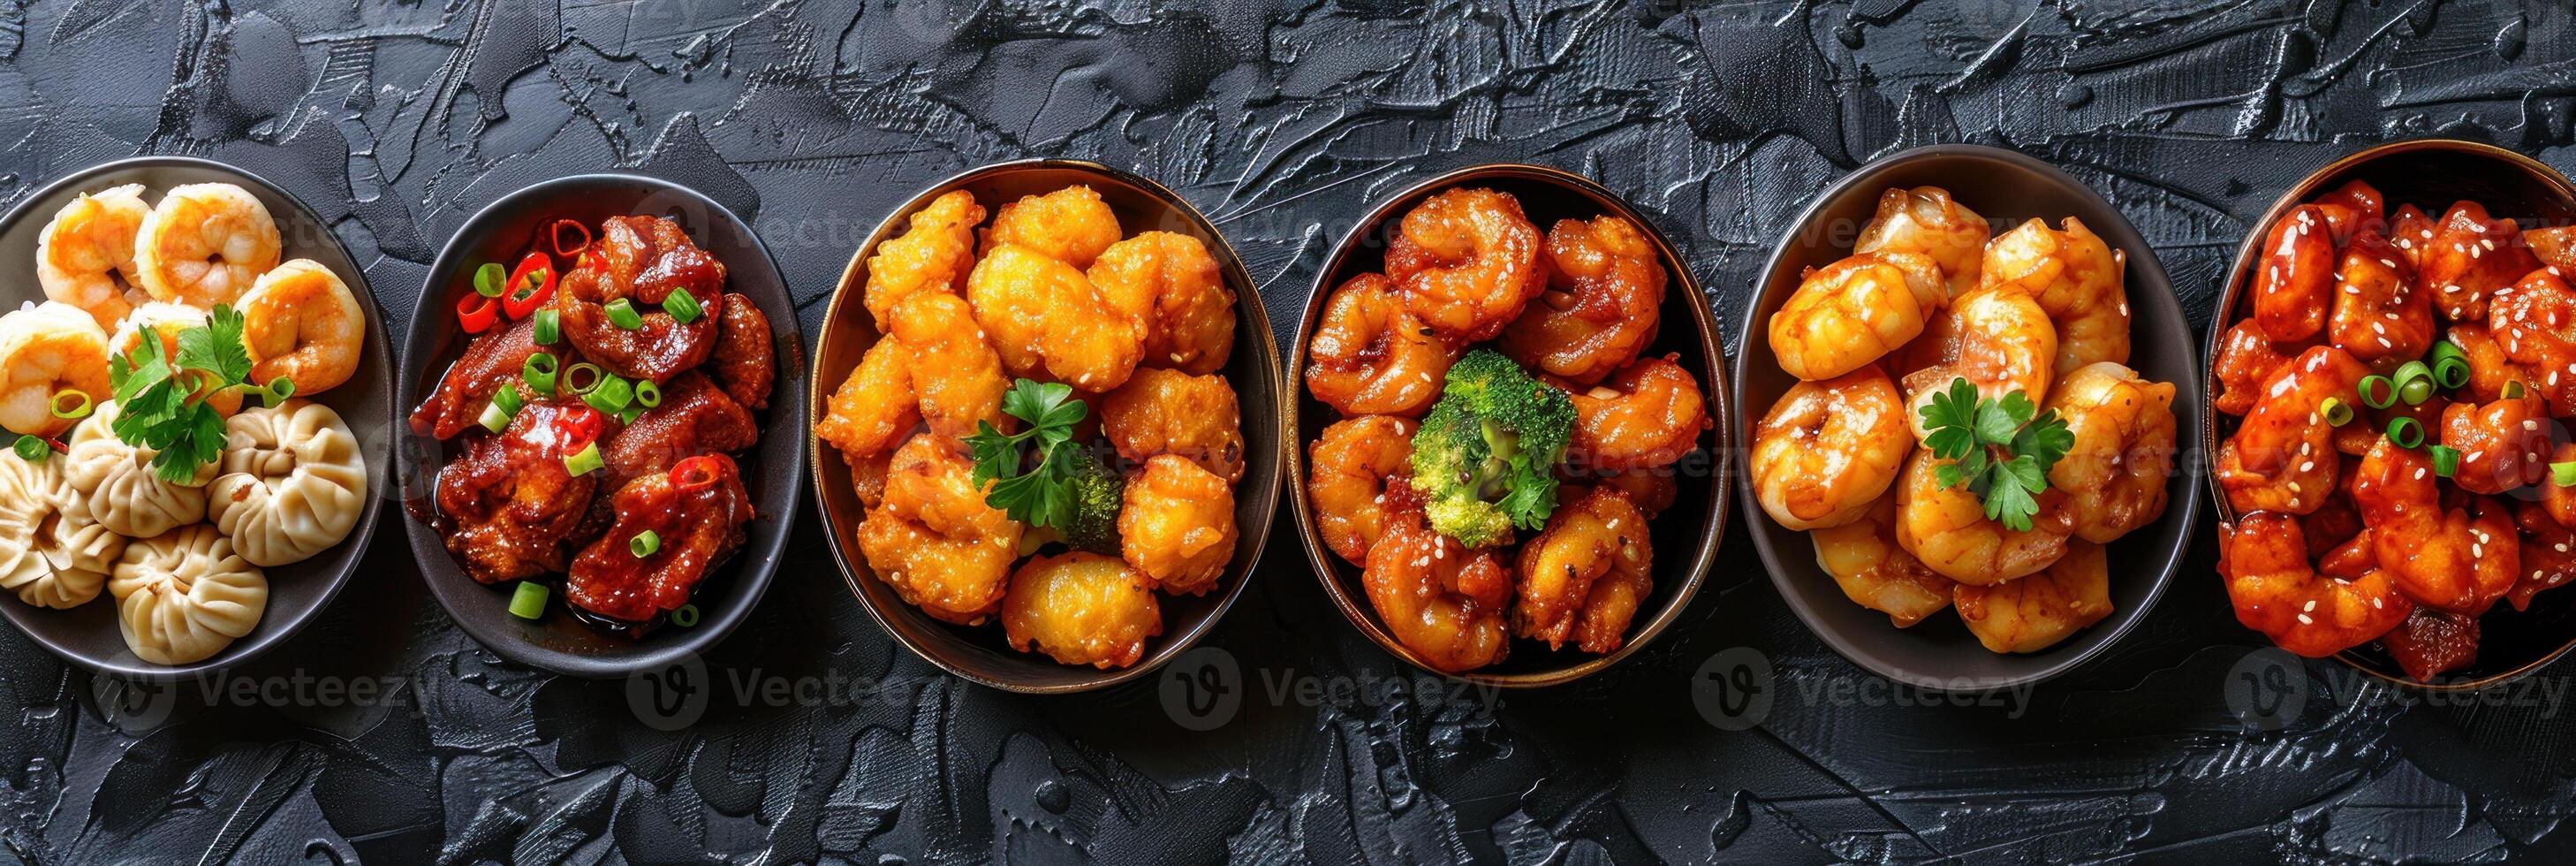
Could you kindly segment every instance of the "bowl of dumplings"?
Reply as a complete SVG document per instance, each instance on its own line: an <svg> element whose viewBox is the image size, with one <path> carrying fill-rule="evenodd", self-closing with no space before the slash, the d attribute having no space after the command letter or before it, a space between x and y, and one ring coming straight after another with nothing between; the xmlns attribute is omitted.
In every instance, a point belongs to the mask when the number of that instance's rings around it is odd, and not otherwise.
<svg viewBox="0 0 2576 866"><path fill-rule="evenodd" d="M385 468L375 454L387 439L391 386L384 331L364 276L316 213L275 184L221 163L182 157L142 157L92 167L38 189L0 221L0 267L24 269L0 302L0 479L0 591L0 611L32 640L76 665L112 675L164 679L241 664L288 638L328 605L356 567L378 514Z"/></svg>

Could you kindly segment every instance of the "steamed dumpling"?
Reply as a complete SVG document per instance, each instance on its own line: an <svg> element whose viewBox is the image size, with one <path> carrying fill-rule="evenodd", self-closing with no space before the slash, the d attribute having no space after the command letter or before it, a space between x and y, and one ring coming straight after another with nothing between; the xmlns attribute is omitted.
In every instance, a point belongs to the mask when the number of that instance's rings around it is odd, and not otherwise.
<svg viewBox="0 0 2576 866"><path fill-rule="evenodd" d="M8 454L0 457L0 588L16 593L27 604L55 608L71 608L97 597L127 540L96 524L73 495L58 458L32 463Z"/></svg>
<svg viewBox="0 0 2576 866"><path fill-rule="evenodd" d="M212 526L200 524L129 544L115 566L107 589L118 601L120 628L128 647L143 661L165 665L189 664L211 657L256 627L264 613L269 588L263 572L235 553L232 542Z"/></svg>
<svg viewBox="0 0 2576 866"><path fill-rule="evenodd" d="M150 464L157 450L129 445L118 439L109 427L119 412L118 402L103 402L69 434L66 469L73 489L96 521L112 532L131 538L150 538L206 518L207 494L205 488L217 473L214 463L201 466L192 478L183 484L164 481Z"/></svg>
<svg viewBox="0 0 2576 866"><path fill-rule="evenodd" d="M211 517L247 562L271 568L304 560L340 542L355 528L367 494L366 467L355 436L336 413L326 406L295 398L273 408L250 408L230 418L222 473L209 488Z"/></svg>

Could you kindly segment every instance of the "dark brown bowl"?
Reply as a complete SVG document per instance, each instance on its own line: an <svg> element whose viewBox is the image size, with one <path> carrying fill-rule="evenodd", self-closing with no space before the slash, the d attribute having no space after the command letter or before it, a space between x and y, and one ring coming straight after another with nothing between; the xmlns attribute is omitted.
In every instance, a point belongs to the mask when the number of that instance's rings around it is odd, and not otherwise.
<svg viewBox="0 0 2576 866"><path fill-rule="evenodd" d="M1738 360L1736 391L1744 436L1796 380L1778 367L1767 345L1768 319L1799 288L1802 270L1843 259L1885 188L1931 185L1947 189L1962 204L2004 229L2036 216L2055 226L2066 216L2080 219L2114 249L2127 252L2125 287L2133 314L2131 366L2149 379L2174 383L2177 431L2198 429L2204 406L2190 327L2152 249L2123 215L2100 196L2053 166L2014 151L1976 145L1948 144L1910 149L1875 160L1826 188L1790 228L1769 262L1747 318L1745 348ZM2112 615L2039 653L2004 655L1986 650L1954 615L1944 612L1906 629L1893 627L1886 615L1854 604L1817 564L1807 533L1782 528L1761 509L1749 483L1741 493L1753 539L1779 593L1813 632L1847 659L1891 680L1927 689L1970 692L2030 685L2058 675L2103 652L2142 620L2182 563L2189 534L2197 522L2200 478L2181 455L2169 484L2167 510L2160 520L2110 544Z"/></svg>
<svg viewBox="0 0 2576 866"><path fill-rule="evenodd" d="M2288 209L2350 180L2360 179L2379 189L2390 207L2412 202L2436 218L2456 200L2478 201L2499 218L2515 218L2521 227L2576 224L2576 184L2562 173L2528 156L2484 143L2450 139L2420 139L2375 145L2343 157L2315 170L2283 193L2249 230L2234 261L2203 347L2204 369L2210 371L2226 329L2248 314L2244 297L2268 230ZM2576 591L2562 590L2537 594L2529 610L2517 611L2501 603L2480 620L2481 636L2477 662L2432 684L2412 679L2375 643L2340 653L2334 658L2359 671L2398 686L2437 692L2470 691L2510 682L2544 667L2576 647ZM2219 442L2236 428L2236 418L2210 411L2200 431L2202 453L2214 455ZM2208 481L2219 520L2231 523L2237 518L2211 472ZM2204 380L2209 393L2217 391L2213 371Z"/></svg>
<svg viewBox="0 0 2576 866"><path fill-rule="evenodd" d="M772 579L797 511L805 441L806 379L793 302L777 265L748 222L706 196L665 180L624 174L591 174L552 179L520 189L482 208L457 229L429 270L406 340L400 405L406 414L434 389L469 340L458 325L453 304L471 288L472 272L483 262L514 262L540 227L566 217L595 227L608 216L663 215L680 223L692 240L727 266L726 290L752 299L769 319L777 371L769 408L753 413L763 433L756 447L740 457L742 476L757 514L739 551L700 580L692 600L702 617L692 628L666 624L637 639L606 633L573 619L556 591L544 618L531 621L509 614L510 585L484 586L466 574L424 515L433 515L436 474L452 455L451 443L405 434L400 452L407 535L427 585L459 627L504 658L555 673L602 679L665 669L707 651L748 618Z"/></svg>
<svg viewBox="0 0 2576 866"><path fill-rule="evenodd" d="M977 627L959 626L934 620L906 602L874 575L856 547L856 530L865 513L838 452L807 433L814 488L832 551L851 589L871 616L904 647L952 674L995 688L1031 694L1071 693L1103 688L1146 675L1197 644L1241 596L1260 555L1278 498L1279 469L1267 456L1276 452L1277 349L1257 288L1215 225L1186 200L1149 178L1098 163L1065 159L1031 159L984 165L930 185L887 216L854 253L828 306L816 350L811 391L811 417L822 418L827 399L880 336L862 302L869 256L878 243L907 229L910 216L939 196L957 189L969 190L986 208L1078 184L1089 184L1117 214L1124 237L1152 229L1192 235L1205 244L1237 298L1236 344L1223 373L1237 391L1247 468L1235 489L1238 538L1233 558L1217 590L1202 596L1158 595L1164 628L1138 663L1115 671L1059 664L1043 655L1011 650L996 617Z"/></svg>
<svg viewBox="0 0 2576 866"><path fill-rule="evenodd" d="M316 213L282 188L250 172L214 161L178 156L144 156L97 165L56 181L31 194L0 220L0 258L24 276L0 297L0 308L14 309L22 302L46 300L32 276L37 237L59 208L81 193L129 183L142 183L153 196L179 184L217 182L239 185L261 200L281 228L284 260L306 257L322 264L345 282L364 310L367 328L359 369L350 381L314 399L336 411L357 437L366 460L369 489L358 524L344 541L303 562L263 570L268 582L268 602L257 628L210 658L189 665L163 666L142 661L129 650L121 636L116 601L106 594L70 610L40 609L12 598L0 599L0 611L39 645L89 670L137 679L171 680L239 666L263 654L314 621L356 571L391 490L391 449L399 427L393 420L392 348L366 275Z"/></svg>
<svg viewBox="0 0 2576 866"><path fill-rule="evenodd" d="M1693 452L1676 464L1682 487L1673 507L1653 519L1654 586L1618 650L1600 656L1515 638L1509 655L1499 664L1464 672L1439 672L1388 632L1360 582L1360 570L1329 550L1320 538L1304 488L1306 449L1340 414L1307 394L1301 379L1282 391L1280 413L1295 420L1294 438L1281 444L1300 538L1321 585L1347 619L1381 648L1417 667L1470 683L1503 687L1543 687L1571 682L1615 665L1656 639L1681 613L1706 578L1723 535L1727 501L1729 437L1733 427L1719 333L1698 281L1670 242L1625 200L1583 176L1540 165L1491 164L1458 169L1417 183L1371 209L1337 242L1309 291L1292 352L1291 376L1300 376L1306 364L1307 342L1330 292L1355 275L1383 270L1384 242L1401 216L1436 192L1459 186L1485 187L1512 194L1542 231L1560 219L1615 215L1638 225L1654 241L1669 278L1660 315L1665 325L1640 357L1670 354L1703 386L1712 425Z"/></svg>

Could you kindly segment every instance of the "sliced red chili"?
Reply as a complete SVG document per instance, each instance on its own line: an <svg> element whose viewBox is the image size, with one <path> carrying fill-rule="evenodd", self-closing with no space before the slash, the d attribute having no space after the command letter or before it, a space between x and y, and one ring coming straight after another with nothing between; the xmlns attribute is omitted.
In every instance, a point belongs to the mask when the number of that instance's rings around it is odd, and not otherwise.
<svg viewBox="0 0 2576 866"><path fill-rule="evenodd" d="M574 452L596 441L604 428L604 415L586 406L575 405L564 409L554 419L556 439L566 453Z"/></svg>
<svg viewBox="0 0 2576 866"><path fill-rule="evenodd" d="M570 219L558 219L551 226L550 231L554 252L558 255L569 257L576 256L589 247L593 239L590 229L583 223ZM567 228L579 234L579 242L567 247L564 241L564 233Z"/></svg>
<svg viewBox="0 0 2576 866"><path fill-rule="evenodd" d="M522 258L507 278L503 309L512 320L524 318L545 305L552 298L557 282L552 259L543 252L533 251Z"/></svg>
<svg viewBox="0 0 2576 866"><path fill-rule="evenodd" d="M685 459L674 465L668 474L673 487L682 492L689 492L712 487L721 478L729 463L728 459L718 455L700 455Z"/></svg>
<svg viewBox="0 0 2576 866"><path fill-rule="evenodd" d="M597 247L585 251L578 257L577 264L578 269L600 270L605 268L605 256Z"/></svg>
<svg viewBox="0 0 2576 866"><path fill-rule="evenodd" d="M479 334L489 329L500 319L501 305L498 299L470 292L460 298L455 310L466 333Z"/></svg>

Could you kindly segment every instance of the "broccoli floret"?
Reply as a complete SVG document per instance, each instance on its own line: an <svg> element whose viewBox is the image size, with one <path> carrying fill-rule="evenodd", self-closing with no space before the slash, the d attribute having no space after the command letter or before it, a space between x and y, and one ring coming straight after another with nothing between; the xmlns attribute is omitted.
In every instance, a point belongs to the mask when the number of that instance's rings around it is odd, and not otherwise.
<svg viewBox="0 0 2576 866"><path fill-rule="evenodd" d="M1064 541L1075 549L1111 556L1121 556L1121 539L1117 526L1117 519L1123 504L1124 481L1118 472L1110 468L1086 449L1076 449L1071 459L1074 469L1070 484L1073 497L1073 515L1071 523L1063 532Z"/></svg>
<svg viewBox="0 0 2576 866"><path fill-rule="evenodd" d="M1501 543L1513 528L1540 529L1555 507L1557 482L1552 470L1564 455L1574 422L1574 407L1565 392L1541 382L1500 353L1480 348L1464 355L1450 368L1441 398L1422 422L1413 440L1413 483L1425 498L1425 513L1434 529L1473 548Z"/></svg>

